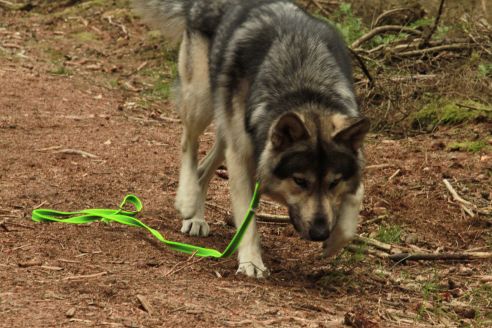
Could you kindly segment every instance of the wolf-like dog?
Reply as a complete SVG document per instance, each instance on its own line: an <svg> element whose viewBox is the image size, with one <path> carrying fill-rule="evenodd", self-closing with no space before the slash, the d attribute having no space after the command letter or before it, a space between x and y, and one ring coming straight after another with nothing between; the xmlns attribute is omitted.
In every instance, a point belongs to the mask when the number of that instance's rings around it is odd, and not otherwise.
<svg viewBox="0 0 492 328"><path fill-rule="evenodd" d="M369 120L360 115L354 93L350 57L342 38L334 27L322 20L311 16L290 1L281 0L133 0L133 5L143 18L159 27L170 41L180 42L176 103L183 125L179 185L175 204L183 218L181 232L196 236L207 236L210 228L204 219L204 204L208 185L215 171L224 160L228 169L234 219L236 226L240 226L252 196L255 180L259 181L262 193L287 206L292 224L304 239L322 241L325 254L332 256L351 240L355 234L363 193L361 177L363 168L362 142L369 129ZM238 250L239 264L238 272L254 277L264 277L269 273L262 260L257 225L253 222L248 229ZM213 120L216 127L216 143L202 161L198 164L197 154L199 137Z"/></svg>

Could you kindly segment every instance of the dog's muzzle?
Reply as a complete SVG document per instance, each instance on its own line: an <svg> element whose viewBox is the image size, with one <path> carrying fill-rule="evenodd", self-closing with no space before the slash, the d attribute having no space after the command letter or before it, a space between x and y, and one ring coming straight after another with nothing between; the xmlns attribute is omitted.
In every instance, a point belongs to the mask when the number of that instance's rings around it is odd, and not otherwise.
<svg viewBox="0 0 492 328"><path fill-rule="evenodd" d="M323 241L329 238L330 232L329 228L325 221L324 217L316 217L311 226L309 230L309 236L311 240L316 241Z"/></svg>

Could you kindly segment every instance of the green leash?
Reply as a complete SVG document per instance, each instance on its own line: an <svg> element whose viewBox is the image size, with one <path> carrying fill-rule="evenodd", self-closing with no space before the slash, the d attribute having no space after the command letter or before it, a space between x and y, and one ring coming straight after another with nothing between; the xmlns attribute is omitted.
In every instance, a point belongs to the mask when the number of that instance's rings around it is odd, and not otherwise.
<svg viewBox="0 0 492 328"><path fill-rule="evenodd" d="M224 251L220 252L216 250L173 241L166 240L158 231L146 225L134 217L141 211L143 207L142 203L138 197L134 195L127 195L117 210L111 209L88 209L75 212L65 212L47 209L36 209L32 211L32 220L39 222L57 222L73 224L85 224L97 221L107 222L117 222L125 225L147 229L154 237L174 250L189 254L195 254L195 256L204 257L224 258L233 254L237 249L254 215L259 202L259 185L257 182L254 192L248 211L241 225ZM135 211L127 211L122 208L127 204L131 204L135 207Z"/></svg>

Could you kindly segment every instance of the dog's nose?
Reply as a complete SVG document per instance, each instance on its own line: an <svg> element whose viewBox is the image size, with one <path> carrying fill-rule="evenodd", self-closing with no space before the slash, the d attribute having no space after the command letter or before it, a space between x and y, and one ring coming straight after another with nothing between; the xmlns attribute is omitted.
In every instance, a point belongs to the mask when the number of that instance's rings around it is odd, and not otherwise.
<svg viewBox="0 0 492 328"><path fill-rule="evenodd" d="M309 231L309 235L312 241L323 241L327 239L328 239L330 232L325 221L324 217L320 216L317 216L319 217L316 217L311 226Z"/></svg>

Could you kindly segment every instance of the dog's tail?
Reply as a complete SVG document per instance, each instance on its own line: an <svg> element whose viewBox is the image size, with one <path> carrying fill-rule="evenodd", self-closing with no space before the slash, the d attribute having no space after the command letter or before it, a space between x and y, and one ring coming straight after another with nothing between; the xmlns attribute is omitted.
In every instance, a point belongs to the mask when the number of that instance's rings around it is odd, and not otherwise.
<svg viewBox="0 0 492 328"><path fill-rule="evenodd" d="M133 6L139 15L143 17L145 21L159 28L162 32L165 38L173 42L179 42L185 30L187 29L200 31L203 35L213 36L225 10L233 1L229 0L132 0Z"/></svg>

